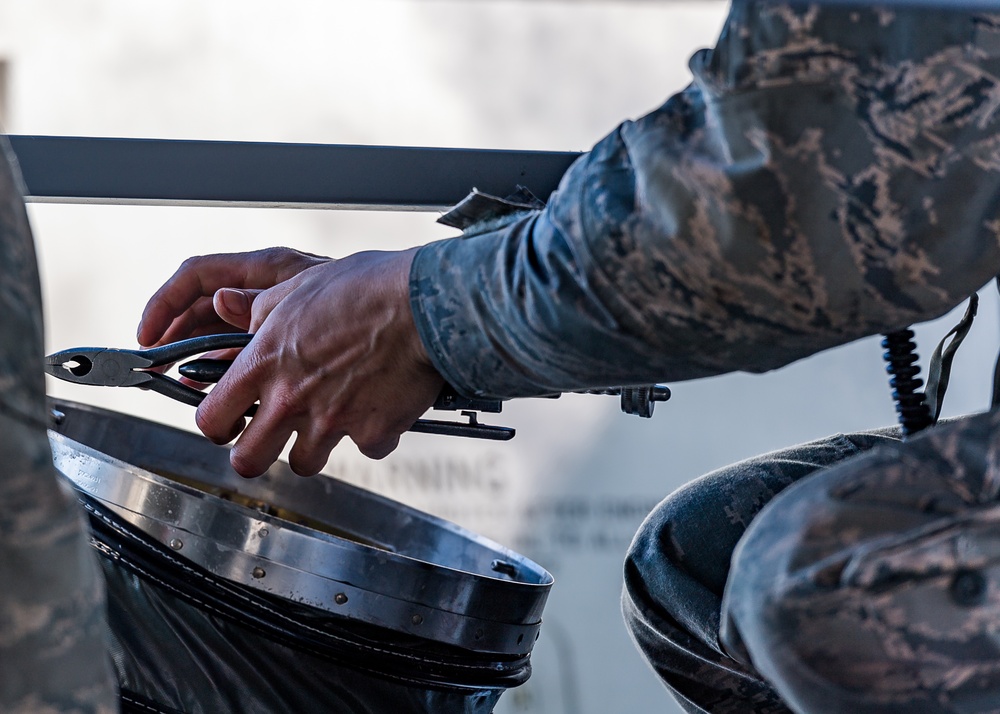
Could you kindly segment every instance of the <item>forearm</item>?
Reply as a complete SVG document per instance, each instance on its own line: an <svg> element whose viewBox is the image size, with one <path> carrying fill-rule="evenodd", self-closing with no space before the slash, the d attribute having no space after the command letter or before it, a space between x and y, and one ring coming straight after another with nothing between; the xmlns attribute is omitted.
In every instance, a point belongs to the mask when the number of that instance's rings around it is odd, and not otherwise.
<svg viewBox="0 0 1000 714"><path fill-rule="evenodd" d="M528 214L501 229L472 237L430 244L418 252L411 271L411 303L417 328L435 366L447 380L464 393L505 397L533 395L590 386L637 383L650 380L650 368L661 356L648 342L630 332L594 289L595 272L590 260L578 253L587 247L570 239L552 220L551 210Z"/></svg>

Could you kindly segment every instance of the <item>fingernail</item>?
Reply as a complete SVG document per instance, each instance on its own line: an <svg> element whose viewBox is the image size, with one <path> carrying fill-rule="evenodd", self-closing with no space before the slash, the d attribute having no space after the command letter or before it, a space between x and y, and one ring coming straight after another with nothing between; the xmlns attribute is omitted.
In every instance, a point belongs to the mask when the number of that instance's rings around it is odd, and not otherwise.
<svg viewBox="0 0 1000 714"><path fill-rule="evenodd" d="M220 289L220 298L227 311L234 315L244 315L250 313L250 302L247 296L243 291L232 289Z"/></svg>

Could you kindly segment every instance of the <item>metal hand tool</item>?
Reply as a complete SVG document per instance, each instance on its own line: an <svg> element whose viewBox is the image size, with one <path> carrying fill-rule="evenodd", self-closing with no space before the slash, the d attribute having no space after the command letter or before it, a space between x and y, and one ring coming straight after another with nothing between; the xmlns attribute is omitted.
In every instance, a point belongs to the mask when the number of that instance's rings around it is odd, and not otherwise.
<svg viewBox="0 0 1000 714"><path fill-rule="evenodd" d="M46 356L45 371L54 377L77 384L100 386L133 387L149 389L192 406L198 406L205 397L205 393L154 370L214 350L246 347L254 336L244 333L234 333L193 338L155 348L134 350L93 347L72 348ZM408 430L416 432L506 441L514 437L516 431L512 428L482 424L477 421L477 411L500 412L500 402L460 398L451 387L446 386L433 408L460 411L469 421L419 420ZM184 376L201 383L216 383L231 364L231 360L200 359L180 366L177 370ZM252 418L258 406L253 404L244 415Z"/></svg>
<svg viewBox="0 0 1000 714"><path fill-rule="evenodd" d="M46 356L45 371L54 377L77 384L100 386L135 387L152 390L176 400L194 406L200 405L206 394L154 370L200 354L221 349L247 347L253 336L242 332L198 337L154 348L137 350L90 347L68 349ZM252 416L253 407L248 414Z"/></svg>

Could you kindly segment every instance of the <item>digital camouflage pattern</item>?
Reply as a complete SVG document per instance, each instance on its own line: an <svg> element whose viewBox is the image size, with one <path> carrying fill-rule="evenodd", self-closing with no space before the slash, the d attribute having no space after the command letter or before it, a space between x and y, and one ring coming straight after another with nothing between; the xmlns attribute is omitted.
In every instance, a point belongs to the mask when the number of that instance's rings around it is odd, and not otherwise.
<svg viewBox="0 0 1000 714"><path fill-rule="evenodd" d="M732 371L765 372L835 345L944 315L1000 271L1000 15L974 14L951 7L812 5L775 2L736 2L716 47L693 55L693 83L648 116L624 124L573 165L544 209L517 206L467 230L464 237L425 246L417 255L411 272L411 303L421 337L441 375L466 395L511 397L593 386L685 380ZM736 466L666 499L638 534L626 564L625 613L639 646L688 712L1000 712L1000 572L991 561L1000 551L993 527L1000 486L995 413L933 428L926 436L859 455L894 434L840 436L796 452ZM706 527L686 541L677 534L698 520ZM728 558L750 523L731 572Z"/></svg>
<svg viewBox="0 0 1000 714"><path fill-rule="evenodd" d="M957 712L979 714L1000 711L1000 412L993 411L938 426L904 442L892 443L802 480L781 493L753 521L736 550L724 600L721 637L726 650L776 684L789 705L798 712L915 713Z"/></svg>
<svg viewBox="0 0 1000 714"><path fill-rule="evenodd" d="M761 372L858 338L942 315L981 287L1000 269L1000 116L997 112L1000 70L1000 18L944 10L850 8L740 2L735 5L716 48L699 52L690 60L695 82L648 116L623 124L571 167L544 210L525 210L470 232L469 238L432 243L418 252L411 272L411 302L422 338L443 377L466 395L512 397L592 386L684 380L737 370Z"/></svg>
<svg viewBox="0 0 1000 714"><path fill-rule="evenodd" d="M0 713L9 714L103 713L117 711L105 640L104 591L75 500L54 470L48 443L43 374L42 314L35 254L16 170L8 163L9 147L0 138L0 465L0 685Z"/></svg>

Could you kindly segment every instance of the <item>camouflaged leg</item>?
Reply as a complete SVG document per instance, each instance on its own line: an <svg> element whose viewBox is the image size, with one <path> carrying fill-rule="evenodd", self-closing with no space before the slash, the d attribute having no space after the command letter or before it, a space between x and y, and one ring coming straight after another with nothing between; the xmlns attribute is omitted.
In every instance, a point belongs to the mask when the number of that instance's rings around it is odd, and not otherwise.
<svg viewBox="0 0 1000 714"><path fill-rule="evenodd" d="M726 651L767 678L795 712L848 712L860 714L960 712L970 714L1000 711L1000 410L941 424L903 443L885 446L799 482L776 497L754 520L735 551L723 607L722 638Z"/></svg>
<svg viewBox="0 0 1000 714"><path fill-rule="evenodd" d="M719 645L720 610L733 549L757 513L783 489L818 470L857 455L880 444L898 439L898 428L835 436L761 456L720 470L684 486L662 502L644 522L632 544L626 560L623 611L635 643L686 711L719 714L781 714L790 711L772 687L751 667L730 657Z"/></svg>
<svg viewBox="0 0 1000 714"><path fill-rule="evenodd" d="M4 141L0 146L0 470L0 672L0 713L37 714L111 712L117 710L105 642L104 593L89 546L83 521L66 486L56 477L47 438L42 365L42 316L35 254L16 172L7 162L9 150Z"/></svg>

